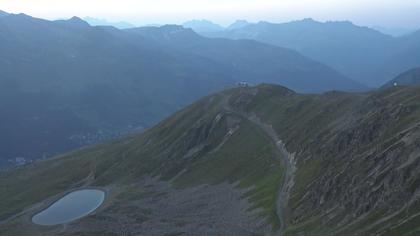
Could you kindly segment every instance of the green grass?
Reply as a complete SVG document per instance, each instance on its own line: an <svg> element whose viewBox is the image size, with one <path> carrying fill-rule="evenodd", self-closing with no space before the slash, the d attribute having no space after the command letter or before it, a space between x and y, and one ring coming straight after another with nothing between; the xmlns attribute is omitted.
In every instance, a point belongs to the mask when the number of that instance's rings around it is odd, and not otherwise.
<svg viewBox="0 0 420 236"><path fill-rule="evenodd" d="M17 168L13 171L5 172L0 172L0 219L4 219L16 213L21 211L26 207L34 203L45 199L62 191L71 187L78 187L81 180L89 175L91 159L84 156L74 159L62 159L58 161L53 160L36 163L26 167Z"/></svg>
<svg viewBox="0 0 420 236"><path fill-rule="evenodd" d="M215 96L210 103L207 98L179 112L142 134L76 152L59 159L44 161L9 172L1 172L0 186L2 190L0 194L0 217L4 218L21 211L26 207L69 189L83 185L87 177L91 172L95 172L95 179L90 184L96 186L107 186L111 185L128 186L143 176L148 175L160 176L164 180L170 180L184 169L188 170L173 183L179 188L202 184L217 184L225 182L238 183L240 188L249 189L244 195L251 203L251 209L260 208L261 216L271 222L274 228L278 228L278 219L275 213L275 203L278 189L281 184L283 173L278 154L270 140L259 128L234 116L224 114L217 125L213 124L216 116L221 112L220 102L222 97ZM240 127L237 131L217 152L212 150L220 145L228 130L229 119L237 120ZM148 193L140 193L127 191L117 197L116 201L138 201L137 197ZM200 152L189 158L183 158L192 146L199 145L198 141L206 144Z"/></svg>
<svg viewBox="0 0 420 236"><path fill-rule="evenodd" d="M239 183L240 188L253 188L244 195L252 204L252 209L259 208L263 209L263 217L268 218L274 229L279 227L279 220L275 211L277 193L282 182L283 172L280 160L275 148L270 139L258 128L243 120L241 127L224 145L220 150L214 153L207 154L193 165L188 168L186 172L179 177L175 182L176 186L181 187L185 187L208 183L213 184L218 184L227 181L231 183Z"/></svg>
<svg viewBox="0 0 420 236"><path fill-rule="evenodd" d="M4 219L26 208L47 198L84 184L88 175L93 172L95 177L90 184L96 186L129 186L144 176L158 176L163 180L172 180L176 188L186 188L202 184L218 184L226 182L234 184L244 191L243 198L247 199L251 204L248 210L259 212L256 217L265 218L275 229L279 228L279 220L276 211L276 201L278 192L284 173L279 154L268 136L255 125L234 115L224 113L221 104L224 94L219 94L201 100L182 110L143 133L69 154L64 158L39 162L13 170L0 173L0 219ZM333 171L344 170L346 153L356 154L345 142L340 150L334 146L338 137L344 137L351 131L362 131L376 121L381 121L382 113L377 108L383 108L385 112L392 111L402 104L410 109L403 114L392 124L387 124L381 136L368 144L358 144L357 155L367 152L374 147L382 150L399 140L398 133L410 126L420 121L420 97L419 89L407 89L383 91L372 94L329 93L322 95L305 95L293 94L281 87L264 85L258 88L260 92L248 102L243 109L255 113L266 123L271 124L291 152L296 152L298 159L294 186L289 204L291 213L303 203L310 205L303 197L308 192L308 186L329 170ZM337 230L334 225L329 225L319 217L324 209L307 209L299 216L300 221L294 221L290 224L286 235L326 235ZM396 227L389 227L388 235L414 235L414 229L420 224L420 217L415 217L400 225L398 217L404 219L420 211L420 207L414 205L408 211L385 223ZM362 233L365 228L388 213L376 208L366 219L350 228ZM139 201L143 195L152 193L132 191L128 187L114 201ZM360 165L346 170L347 175L363 174L368 172L368 165ZM232 124L240 125L238 130L218 149ZM418 178L413 178L406 185L413 193L419 186ZM352 211L337 212L337 217L328 222L336 223ZM194 154L186 157L190 150L199 146L203 147ZM374 233L387 225L378 225L371 233ZM234 94L233 99L239 94L238 90L224 92ZM216 117L222 113L220 121L216 123ZM351 231L345 231L343 235L351 235ZM384 176L379 176L376 181L381 181Z"/></svg>
<svg viewBox="0 0 420 236"><path fill-rule="evenodd" d="M314 179L318 176L319 176L322 171L322 161L319 159L311 159L299 166L299 170L297 172L295 176L295 182L293 190L293 194L291 197L289 204L292 207L298 207L299 202L298 202L301 198L306 192L305 190L308 183L310 183L310 180Z"/></svg>
<svg viewBox="0 0 420 236"><path fill-rule="evenodd" d="M318 217L313 217L299 224L295 224L288 227L284 235L286 236L301 235L321 236L330 235L328 234L324 233L329 231L326 228L320 229L322 222L320 218Z"/></svg>

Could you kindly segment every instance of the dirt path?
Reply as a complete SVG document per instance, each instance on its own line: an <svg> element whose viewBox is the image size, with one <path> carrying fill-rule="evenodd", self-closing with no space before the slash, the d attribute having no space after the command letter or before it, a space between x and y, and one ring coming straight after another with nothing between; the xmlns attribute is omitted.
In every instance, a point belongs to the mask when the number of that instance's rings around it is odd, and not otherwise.
<svg viewBox="0 0 420 236"><path fill-rule="evenodd" d="M282 141L278 136L271 124L267 124L262 122L260 118L256 114L250 113L245 113L234 109L230 106L229 101L230 96L226 96L223 102L223 106L226 111L236 114L252 123L258 127L268 136L269 136L275 146L280 153L281 160L285 168L285 172L282 185L279 186L278 195L276 203L276 212L278 217L280 221L280 228L278 231L278 235L283 235L285 231L287 226L284 222L287 222L286 217L286 212L290 191L294 184L294 175L296 168L294 154L288 152L285 146Z"/></svg>

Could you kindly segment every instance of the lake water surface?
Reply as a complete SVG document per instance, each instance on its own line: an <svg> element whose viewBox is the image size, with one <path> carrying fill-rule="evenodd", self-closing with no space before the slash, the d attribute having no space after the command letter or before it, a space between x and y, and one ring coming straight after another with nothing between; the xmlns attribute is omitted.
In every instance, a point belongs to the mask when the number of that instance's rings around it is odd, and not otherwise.
<svg viewBox="0 0 420 236"><path fill-rule="evenodd" d="M101 190L95 189L85 189L74 191L66 195L41 212L33 216L32 220L35 224L44 225L54 225L66 223L73 221L87 215L92 212L100 206L103 202L105 198L105 192Z"/></svg>

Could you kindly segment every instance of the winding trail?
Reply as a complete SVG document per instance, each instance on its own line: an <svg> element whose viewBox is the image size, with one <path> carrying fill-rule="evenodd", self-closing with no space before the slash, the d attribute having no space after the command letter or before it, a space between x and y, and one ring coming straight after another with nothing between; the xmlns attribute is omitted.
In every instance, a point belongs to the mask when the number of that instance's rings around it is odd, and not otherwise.
<svg viewBox="0 0 420 236"><path fill-rule="evenodd" d="M280 228L277 232L278 235L282 236L286 230L287 224L286 211L290 194L290 191L294 184L294 175L296 168L295 155L289 152L282 141L278 136L271 124L267 124L261 121L261 120L256 114L252 113L246 113L235 109L231 107L229 102L230 96L225 96L223 103L223 107L226 111L237 115L246 120L250 122L261 129L271 140L279 152L281 157L281 161L285 169L284 177L283 182L279 187L277 199L276 204L276 213L279 219L280 223Z"/></svg>
<svg viewBox="0 0 420 236"><path fill-rule="evenodd" d="M290 153L286 148L284 144L275 131L271 125L263 123L255 114L252 114L244 117L262 130L269 136L279 152L280 152L281 160L285 169L285 171L282 185L279 187L277 200L276 205L276 210L278 217L280 221L280 228L278 232L279 235L283 235L286 229L286 221L287 223L286 213L290 191L294 184L294 175L296 168L294 158L294 154Z"/></svg>

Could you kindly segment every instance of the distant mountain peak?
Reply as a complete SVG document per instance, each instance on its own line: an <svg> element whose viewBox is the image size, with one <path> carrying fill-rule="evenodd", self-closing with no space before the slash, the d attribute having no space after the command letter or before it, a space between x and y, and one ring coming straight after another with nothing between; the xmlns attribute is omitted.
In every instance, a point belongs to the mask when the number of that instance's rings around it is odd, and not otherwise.
<svg viewBox="0 0 420 236"><path fill-rule="evenodd" d="M300 21L305 22L318 22L316 21L312 18L304 18L304 19Z"/></svg>
<svg viewBox="0 0 420 236"><path fill-rule="evenodd" d="M33 18L33 17L24 13L20 13L18 14L11 14L13 15L22 17Z"/></svg>
<svg viewBox="0 0 420 236"><path fill-rule="evenodd" d="M314 25L323 24L323 23L316 20L312 18L305 18L301 20L295 20L297 21L288 22L292 24L295 23L295 24L308 25L312 26ZM288 24L288 23L284 23L287 24Z"/></svg>
<svg viewBox="0 0 420 236"><path fill-rule="evenodd" d="M42 19L35 18L29 15L23 13L15 14L6 13L6 15L2 15L0 12L0 16L7 16L9 18L17 20L33 20L35 19L40 20Z"/></svg>
<svg viewBox="0 0 420 236"><path fill-rule="evenodd" d="M68 21L70 22L81 23L87 23L85 21L80 18L76 16L71 17Z"/></svg>
<svg viewBox="0 0 420 236"><path fill-rule="evenodd" d="M124 31L135 33L149 39L157 40L158 41L168 43L180 42L180 41L184 42L188 41L188 42L192 41L197 40L202 37L190 28L186 28L180 25L170 24L166 24L168 25L158 26L159 27L153 26L149 26L134 28L127 29Z"/></svg>
<svg viewBox="0 0 420 236"><path fill-rule="evenodd" d="M195 19L191 20L184 23L192 23L190 22L195 23L197 22L202 23L208 23L215 24L209 20L203 19Z"/></svg>
<svg viewBox="0 0 420 236"><path fill-rule="evenodd" d="M339 20L337 21L333 20L329 20L324 22L318 21L312 18L303 18L305 19L293 21L284 23L284 24L288 24L293 23L298 24L317 25L340 25L357 26L353 24L353 22L346 20L341 21Z"/></svg>
<svg viewBox="0 0 420 236"><path fill-rule="evenodd" d="M226 28L228 29L226 30L233 30L242 28L247 26L251 24L252 23L247 22L249 21L243 20L237 20Z"/></svg>
<svg viewBox="0 0 420 236"><path fill-rule="evenodd" d="M348 20L342 20L340 21L327 21L324 23L329 24L344 25L353 26L360 27L362 26L357 26L352 22Z"/></svg>
<svg viewBox="0 0 420 236"><path fill-rule="evenodd" d="M396 37L405 36L410 34L416 31L417 30L413 28L399 27L393 27L381 26L375 25L377 26L372 26L370 27L382 33Z"/></svg>
<svg viewBox="0 0 420 236"><path fill-rule="evenodd" d="M201 20L194 20L188 21L182 24L185 28L190 28L199 33L205 33L212 32L223 31L224 29L223 27L208 20L203 19Z"/></svg>
<svg viewBox="0 0 420 236"><path fill-rule="evenodd" d="M0 17L9 15L10 14L4 11L0 10Z"/></svg>
<svg viewBox="0 0 420 236"><path fill-rule="evenodd" d="M112 26L116 28L121 29L135 28L136 27L132 24L127 22L122 21L116 22L112 22L105 19L101 19L90 17L85 17L82 19L90 24L90 25L95 26Z"/></svg>
<svg viewBox="0 0 420 236"><path fill-rule="evenodd" d="M73 16L73 17L67 20L66 22L73 25L82 26L90 26L87 22L76 16Z"/></svg>
<svg viewBox="0 0 420 236"><path fill-rule="evenodd" d="M158 27L164 34L171 37L172 36L179 35L183 34L182 35L198 36L198 35L195 31L190 28L186 28L181 25L167 24L169 25L165 25Z"/></svg>
<svg viewBox="0 0 420 236"><path fill-rule="evenodd" d="M158 27L160 28L166 32L169 33L176 33L186 31L191 31L191 29L186 28L181 25L169 24L165 25Z"/></svg>

